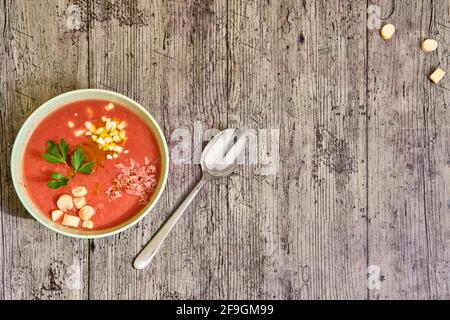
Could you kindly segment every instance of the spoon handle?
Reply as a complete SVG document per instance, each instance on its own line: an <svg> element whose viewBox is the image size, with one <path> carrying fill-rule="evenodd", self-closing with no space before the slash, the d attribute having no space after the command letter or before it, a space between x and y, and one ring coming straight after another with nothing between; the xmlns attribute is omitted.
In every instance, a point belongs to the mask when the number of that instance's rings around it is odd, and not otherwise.
<svg viewBox="0 0 450 320"><path fill-rule="evenodd" d="M203 185L206 181L206 179L202 178L178 208L163 225L157 232L150 241L145 247L138 255L134 261L134 268L138 269L142 269L150 263L153 258L159 250L163 242L181 217L185 210L196 196L199 191Z"/></svg>

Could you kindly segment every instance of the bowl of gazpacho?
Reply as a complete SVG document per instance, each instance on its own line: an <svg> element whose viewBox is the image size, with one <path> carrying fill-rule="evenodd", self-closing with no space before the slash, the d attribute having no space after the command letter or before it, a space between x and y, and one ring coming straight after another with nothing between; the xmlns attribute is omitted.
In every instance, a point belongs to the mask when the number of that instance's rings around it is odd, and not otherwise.
<svg viewBox="0 0 450 320"><path fill-rule="evenodd" d="M96 238L111 235L122 231L137 223L154 207L161 195L167 181L169 156L166 141L161 129L153 117L141 105L129 98L114 92L95 89L83 89L69 92L51 99L38 108L26 121L16 137L11 158L11 172L15 189L26 210L37 220L50 229L65 235L80 238Z"/></svg>

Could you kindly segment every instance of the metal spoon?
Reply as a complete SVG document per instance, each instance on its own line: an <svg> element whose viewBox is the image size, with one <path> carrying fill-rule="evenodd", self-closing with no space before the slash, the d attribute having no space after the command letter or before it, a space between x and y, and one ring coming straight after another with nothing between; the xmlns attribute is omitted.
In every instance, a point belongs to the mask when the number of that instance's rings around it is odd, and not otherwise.
<svg viewBox="0 0 450 320"><path fill-rule="evenodd" d="M148 265L159 250L163 242L174 227L186 209L195 197L205 182L212 179L226 176L233 172L237 166L237 162L243 154L245 143L245 136L243 131L239 129L226 129L215 136L207 145L203 150L201 158L202 178L178 208L156 233L150 241L138 255L134 261L134 268L141 269Z"/></svg>

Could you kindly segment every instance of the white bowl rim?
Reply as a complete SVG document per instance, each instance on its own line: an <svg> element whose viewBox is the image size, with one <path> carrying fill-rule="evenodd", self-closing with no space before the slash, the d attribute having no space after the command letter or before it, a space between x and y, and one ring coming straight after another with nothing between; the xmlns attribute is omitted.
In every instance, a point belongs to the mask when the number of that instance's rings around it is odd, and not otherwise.
<svg viewBox="0 0 450 320"><path fill-rule="evenodd" d="M39 106L25 121L22 125L15 139L11 154L10 165L11 174L14 188L18 196L20 201L29 214L43 225L49 229L63 235L74 238L89 239L95 239L110 236L121 232L132 227L141 221L154 207L159 200L167 184L170 159L166 139L159 125L152 115L141 105L129 97L113 91L100 89L79 89L66 92L50 99ZM73 102L77 101L76 96L82 94L88 94L90 93L98 93L113 96L126 102L127 105L137 109L145 115L154 127L152 131L153 135L158 135L157 140L159 146L163 153L159 156L164 159L159 180L161 184L147 205L134 217L117 226L103 230L87 231L82 234L78 234L70 232L71 228L61 229L56 228L54 223L50 219L46 219L43 214L34 208L29 202L33 202L23 191L19 181L19 172L15 171L12 164L15 161L21 165L21 159L22 153L27 144L19 145L19 141L24 141L28 138L25 132L27 128L37 116L39 110L56 103L56 101L74 96ZM61 107L67 104L62 104ZM90 98L95 100L96 98Z"/></svg>

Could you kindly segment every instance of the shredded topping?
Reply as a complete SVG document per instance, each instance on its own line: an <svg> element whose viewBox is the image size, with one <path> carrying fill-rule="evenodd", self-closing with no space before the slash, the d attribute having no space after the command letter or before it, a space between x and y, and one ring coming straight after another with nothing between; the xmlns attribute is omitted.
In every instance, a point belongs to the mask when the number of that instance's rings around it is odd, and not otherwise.
<svg viewBox="0 0 450 320"><path fill-rule="evenodd" d="M156 165L151 163L146 157L143 165L139 165L134 159L130 159L130 165L126 166L121 163L114 166L120 170L119 173L113 181L112 185L106 192L110 200L113 200L121 197L123 192L129 194L139 196L141 204L145 204L148 201L154 190L157 184L156 169Z"/></svg>

